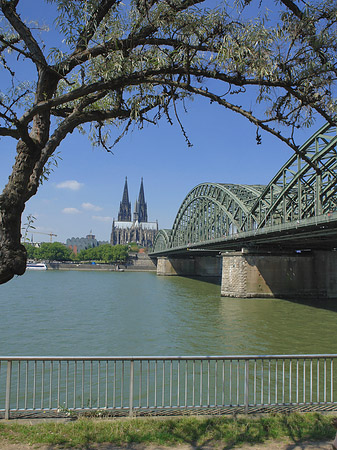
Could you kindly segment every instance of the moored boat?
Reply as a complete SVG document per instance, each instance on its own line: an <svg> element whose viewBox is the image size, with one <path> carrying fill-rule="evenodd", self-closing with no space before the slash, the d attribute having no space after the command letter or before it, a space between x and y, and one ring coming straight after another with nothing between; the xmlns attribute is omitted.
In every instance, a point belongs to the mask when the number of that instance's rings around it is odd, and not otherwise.
<svg viewBox="0 0 337 450"><path fill-rule="evenodd" d="M47 270L47 267L45 263L42 263L28 262L26 268L26 269L33 270Z"/></svg>

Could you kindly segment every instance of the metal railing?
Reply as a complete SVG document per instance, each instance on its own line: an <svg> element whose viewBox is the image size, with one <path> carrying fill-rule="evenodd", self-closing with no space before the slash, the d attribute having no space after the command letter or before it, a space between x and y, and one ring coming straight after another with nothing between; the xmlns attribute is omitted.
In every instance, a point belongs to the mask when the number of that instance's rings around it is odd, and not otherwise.
<svg viewBox="0 0 337 450"><path fill-rule="evenodd" d="M146 414L208 413L212 409L220 413L239 411L247 413L275 406L282 407L299 406L336 405L337 391L335 364L337 355L293 355L247 356L133 357L0 357L0 413L6 420L17 413L30 411L35 413L98 410L107 411L113 415L127 415L132 416Z"/></svg>

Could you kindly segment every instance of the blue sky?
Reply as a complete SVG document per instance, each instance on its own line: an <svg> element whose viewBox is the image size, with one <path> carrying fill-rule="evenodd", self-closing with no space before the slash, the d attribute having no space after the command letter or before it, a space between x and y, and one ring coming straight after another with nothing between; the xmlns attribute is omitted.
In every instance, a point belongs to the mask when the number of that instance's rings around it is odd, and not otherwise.
<svg viewBox="0 0 337 450"><path fill-rule="evenodd" d="M159 126L150 125L141 130L136 129L122 140L113 150L113 155L99 148L93 148L87 136L81 135L76 131L65 139L59 148L60 155L59 166L50 176L49 180L41 186L36 196L27 203L23 218L30 214L36 217L34 225L37 231L57 234L56 240L62 242L71 237L82 237L92 231L99 240L110 240L112 218L117 218L119 206L122 196L125 177L128 176L129 194L133 209L139 191L141 176L144 180L144 187L150 221L158 220L159 228L170 228L180 205L187 194L193 187L202 182L213 182L247 184L266 184L291 155L291 150L272 136L263 134L262 146L255 143L255 127L244 119L203 99L196 99L187 104L189 113L179 116L194 147L188 148L178 125L171 126L163 119ZM46 6L42 0L21 0L22 17L44 21L50 25L52 34L52 21L53 11L51 5ZM1 142L0 188L5 187L15 156L15 141L4 137ZM301 131L301 143L313 133L313 129ZM47 235L35 234L34 241L50 241ZM0 72L1 85L5 84L4 74Z"/></svg>

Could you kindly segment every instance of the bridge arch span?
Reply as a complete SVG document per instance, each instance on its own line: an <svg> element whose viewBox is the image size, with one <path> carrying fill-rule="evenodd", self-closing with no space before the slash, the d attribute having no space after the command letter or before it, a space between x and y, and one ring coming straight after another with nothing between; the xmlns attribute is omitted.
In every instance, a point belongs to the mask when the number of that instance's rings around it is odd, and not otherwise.
<svg viewBox="0 0 337 450"><path fill-rule="evenodd" d="M306 161L296 153L288 160L272 179L251 208L251 214L258 218L257 228L275 225L295 221L299 221L337 210L337 140L336 127L326 123L300 147L299 153L306 156Z"/></svg>
<svg viewBox="0 0 337 450"><path fill-rule="evenodd" d="M164 235L159 235L153 253L159 252L163 254L166 250L172 254L176 251L180 254L189 248L203 250L237 249L241 245L287 247L299 249L336 247L333 240L335 229L337 234L337 197L337 127L326 123L304 143L299 149L281 168L267 186L257 185L252 186L235 184L203 183L195 187L187 194L178 211L171 232L166 230ZM311 241L313 231L321 240ZM329 228L329 235L323 230ZM298 242L300 234L302 242Z"/></svg>
<svg viewBox="0 0 337 450"><path fill-rule="evenodd" d="M170 234L166 229L158 236L152 256L158 259L157 270L158 275L211 276L221 276L221 295L242 298L258 297L297 298L336 298L337 292L337 127L326 124L301 146L295 155L289 159L266 186L253 186L233 184L207 183L199 184L188 193L178 211Z"/></svg>
<svg viewBox="0 0 337 450"><path fill-rule="evenodd" d="M245 231L249 229L252 222L256 220L250 213L249 206L260 196L264 186L251 186L230 184L210 183L203 183L198 185L189 192L182 203L179 209L172 228L172 233L170 237L170 248L183 247L199 242L203 242L234 234L240 231Z"/></svg>
<svg viewBox="0 0 337 450"><path fill-rule="evenodd" d="M161 229L157 234L154 241L154 251L159 251L166 250L170 245L170 238L172 231L171 229Z"/></svg>

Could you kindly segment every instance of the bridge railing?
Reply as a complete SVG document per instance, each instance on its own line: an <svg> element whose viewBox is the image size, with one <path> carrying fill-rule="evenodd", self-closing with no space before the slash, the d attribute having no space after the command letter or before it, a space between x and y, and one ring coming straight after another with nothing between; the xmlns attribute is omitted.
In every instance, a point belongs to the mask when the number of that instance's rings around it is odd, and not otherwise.
<svg viewBox="0 0 337 450"><path fill-rule="evenodd" d="M101 414L134 416L139 415L195 414L208 413L255 412L272 410L304 408L311 410L337 407L337 375L335 370L337 355L328 355L225 356L155 357L0 357L0 415L6 419L33 414L65 415L74 412L97 411Z"/></svg>

